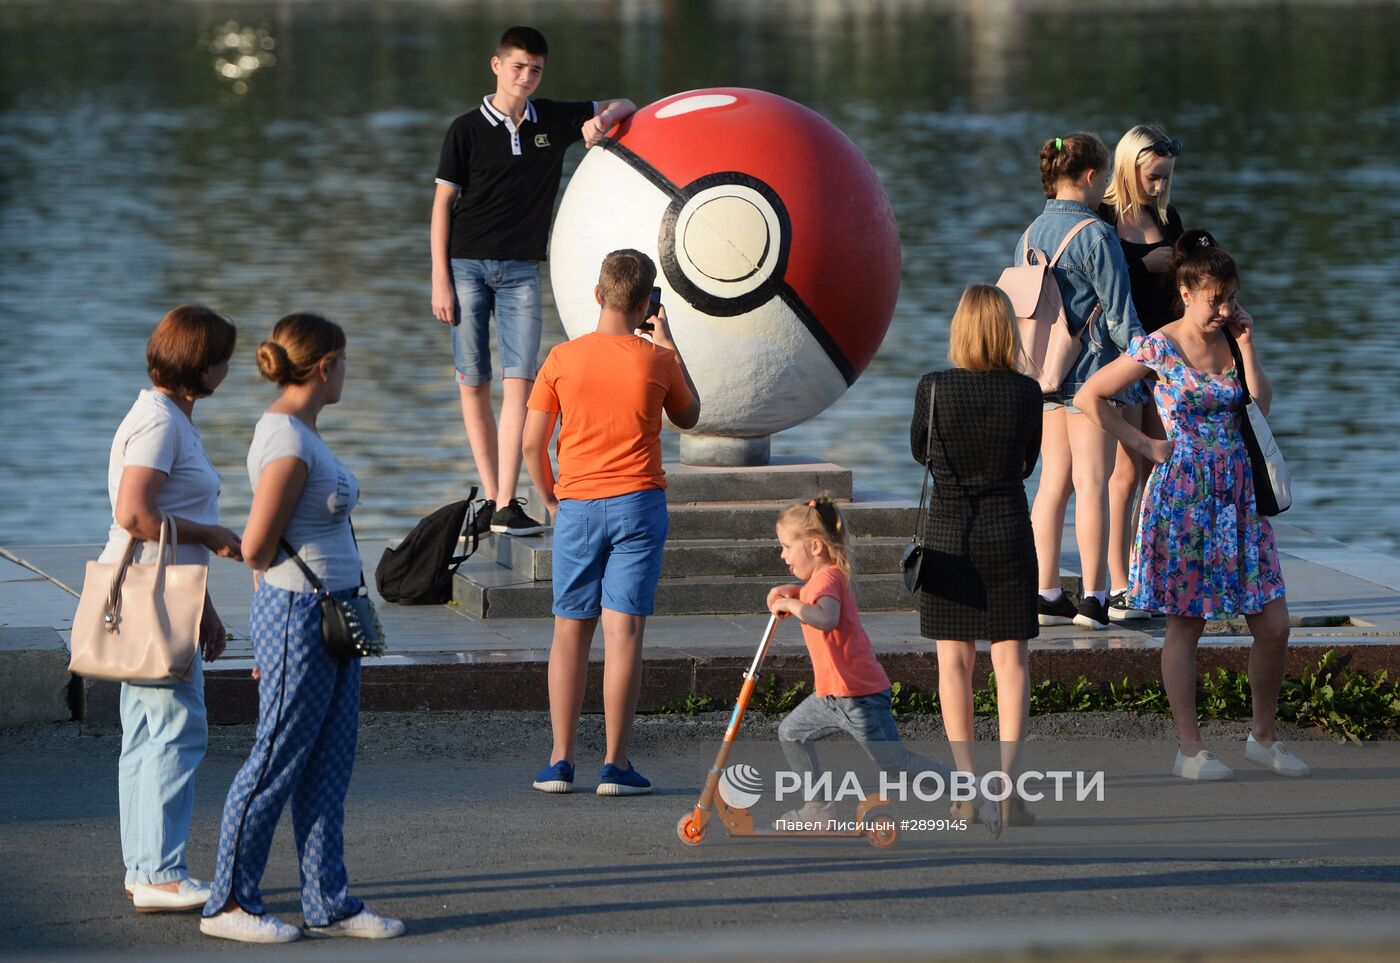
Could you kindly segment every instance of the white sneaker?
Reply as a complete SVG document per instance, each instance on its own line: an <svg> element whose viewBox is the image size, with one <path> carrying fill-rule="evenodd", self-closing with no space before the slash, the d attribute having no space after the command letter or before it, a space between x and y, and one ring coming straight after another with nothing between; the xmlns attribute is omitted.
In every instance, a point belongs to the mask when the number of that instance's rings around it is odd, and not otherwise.
<svg viewBox="0 0 1400 963"><path fill-rule="evenodd" d="M1218 781L1232 779L1234 774L1232 769L1207 750L1202 749L1192 756L1186 756L1178 750L1173 768L1173 774L1186 779L1205 781Z"/></svg>
<svg viewBox="0 0 1400 963"><path fill-rule="evenodd" d="M1255 763L1270 769L1278 775L1290 777L1304 777L1310 774L1310 766L1289 752L1282 742L1277 740L1267 747L1256 741L1251 732L1246 740L1245 753L1246 758Z"/></svg>
<svg viewBox="0 0 1400 963"><path fill-rule="evenodd" d="M303 926L303 932L307 937L320 938L343 937L371 939L386 939L401 936L405 931L405 925L401 920L380 916L365 907L358 913L324 926Z"/></svg>
<svg viewBox="0 0 1400 963"><path fill-rule="evenodd" d="M817 823L816 830L825 830L829 821L836 820L836 808L834 803L814 800L807 803L801 808L786 812L775 821L774 828L781 832L793 832L810 831L814 828L808 825L802 829L794 829L791 824L798 823L806 824Z"/></svg>
<svg viewBox="0 0 1400 963"><path fill-rule="evenodd" d="M301 931L283 922L271 914L257 915L249 914L240 908L220 913L214 916L201 918L200 927L201 932L212 937L250 943L287 943L300 939Z"/></svg>
<svg viewBox="0 0 1400 963"><path fill-rule="evenodd" d="M185 911L202 908L210 898L211 890L208 884L187 877L179 881L179 888L172 892L148 884L132 883L128 888L134 907L140 912L168 912Z"/></svg>

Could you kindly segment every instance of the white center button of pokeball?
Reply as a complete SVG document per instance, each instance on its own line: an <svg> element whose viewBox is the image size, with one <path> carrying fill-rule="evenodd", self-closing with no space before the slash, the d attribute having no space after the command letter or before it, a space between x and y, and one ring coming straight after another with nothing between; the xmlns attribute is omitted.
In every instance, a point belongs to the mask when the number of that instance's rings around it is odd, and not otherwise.
<svg viewBox="0 0 1400 963"><path fill-rule="evenodd" d="M753 274L762 264L769 245L768 223L762 212L746 199L733 196L722 196L709 201L694 211L686 223L683 246L687 258L702 275L721 281L739 281Z"/></svg>

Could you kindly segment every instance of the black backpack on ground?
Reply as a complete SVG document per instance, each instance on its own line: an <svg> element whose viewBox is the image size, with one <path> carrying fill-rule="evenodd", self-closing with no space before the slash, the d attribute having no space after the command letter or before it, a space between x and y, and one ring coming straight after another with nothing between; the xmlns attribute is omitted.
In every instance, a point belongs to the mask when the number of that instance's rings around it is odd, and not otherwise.
<svg viewBox="0 0 1400 963"><path fill-rule="evenodd" d="M409 605L444 603L452 599L452 580L458 568L477 548L477 537L471 533L476 517L474 502L477 490L473 487L468 498L442 507L420 521L396 548L386 548L376 568L376 584L379 594L388 602ZM460 536L467 536L466 554L455 555Z"/></svg>

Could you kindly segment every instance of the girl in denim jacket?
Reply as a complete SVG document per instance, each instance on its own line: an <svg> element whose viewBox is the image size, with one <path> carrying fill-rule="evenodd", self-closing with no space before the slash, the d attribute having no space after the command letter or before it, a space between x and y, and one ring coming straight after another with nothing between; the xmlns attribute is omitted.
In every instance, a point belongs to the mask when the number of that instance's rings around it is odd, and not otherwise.
<svg viewBox="0 0 1400 963"><path fill-rule="evenodd" d="M1132 300L1128 268L1115 231L1095 213L1103 199L1109 176L1109 150L1095 134L1079 132L1048 140L1040 150L1040 171L1047 200L1044 212L1028 227L1027 245L1041 251L1054 251L1074 228L1087 218L1094 221L1075 235L1052 271L1060 288L1067 319L1076 333L1085 328L1080 355L1059 390L1043 397L1041 478L1031 513L1038 560L1040 595L1038 619L1041 626L1074 623L1099 631L1110 625L1105 605L1108 537L1108 479L1114 463L1114 439L1071 405L1074 394L1097 371L1126 351L1132 339L1143 334ZM1076 493L1076 537L1081 561L1083 596L1077 606L1060 590L1060 548L1070 492ZM1022 265L1024 245L1018 243L1015 264ZM1119 401L1132 401L1127 392Z"/></svg>

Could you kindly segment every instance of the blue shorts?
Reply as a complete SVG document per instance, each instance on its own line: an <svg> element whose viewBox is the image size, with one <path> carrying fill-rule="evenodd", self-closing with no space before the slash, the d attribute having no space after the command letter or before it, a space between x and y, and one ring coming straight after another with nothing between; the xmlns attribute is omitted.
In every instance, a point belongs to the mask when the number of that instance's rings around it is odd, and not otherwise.
<svg viewBox="0 0 1400 963"><path fill-rule="evenodd" d="M553 532L553 613L560 617L581 620L599 617L602 608L629 615L648 616L653 613L657 581L661 570L663 550L669 527L665 490L651 489L606 498L592 499L564 499L560 501Z"/></svg>
<svg viewBox="0 0 1400 963"><path fill-rule="evenodd" d="M450 265L456 297L455 322L451 329L457 383L475 387L490 382L492 373L490 350L489 319L494 312L504 378L534 379L541 340L541 299L538 262L531 260L496 260L452 259Z"/></svg>

